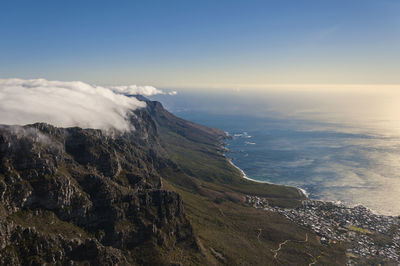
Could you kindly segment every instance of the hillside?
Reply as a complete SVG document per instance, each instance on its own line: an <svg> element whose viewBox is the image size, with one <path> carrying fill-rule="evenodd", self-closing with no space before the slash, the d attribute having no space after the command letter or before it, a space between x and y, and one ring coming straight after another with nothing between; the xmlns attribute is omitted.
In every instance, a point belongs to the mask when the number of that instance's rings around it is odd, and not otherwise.
<svg viewBox="0 0 400 266"><path fill-rule="evenodd" d="M278 213L268 212L253 208L245 202L245 195L255 195L265 198L272 206L285 207L297 207L305 197L296 188L274 185L255 183L242 178L239 171L230 164L224 156L222 141L226 136L222 131L198 125L179 118L166 111L160 103L148 101L147 108L136 110L130 119L136 131L122 134L114 132L105 133L99 130L75 128L58 128L42 123L24 126L0 126L0 265L40 265L44 264L91 265L137 265L152 264L167 265L180 263L186 265L223 264L231 265L240 264L307 264L320 255L319 262L342 265L345 261L344 248L340 245L322 245L315 233L297 225ZM276 251L285 240L290 240L277 256Z"/></svg>
<svg viewBox="0 0 400 266"><path fill-rule="evenodd" d="M236 265L307 265L320 255L319 262L326 265L342 265L346 262L344 247L340 244L328 245L322 245L315 233L297 225L279 214L249 207L245 202L246 195L255 195L265 198L273 206L291 208L300 206L305 197L297 188L276 185L256 183L242 178L241 173L229 163L224 155L225 149L222 144L226 136L224 132L195 124L196 134L192 134L192 123L174 116L167 111L158 103L148 103L148 108L156 114L155 118L160 134L161 143L168 153L171 160L179 166L177 172L167 168L161 171L166 187L179 193L183 198L185 209L199 239L200 246L208 259L217 264ZM279 255L278 260L274 258L275 253L271 251L276 249L286 240L295 240L286 245ZM307 241L302 243L307 235Z"/></svg>

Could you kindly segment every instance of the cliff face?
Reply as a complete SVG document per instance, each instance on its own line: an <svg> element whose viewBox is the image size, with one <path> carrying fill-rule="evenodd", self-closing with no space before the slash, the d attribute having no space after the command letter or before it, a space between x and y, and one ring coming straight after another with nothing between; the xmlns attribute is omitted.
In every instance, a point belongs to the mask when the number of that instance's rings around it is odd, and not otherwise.
<svg viewBox="0 0 400 266"><path fill-rule="evenodd" d="M228 162L223 154L225 150L220 141L226 135L220 130L201 126L179 118L165 110L160 103L147 101L147 107L132 112L131 123L135 131L121 133L79 128L60 128L41 123L24 126L0 126L0 265L212 265L216 264L235 265L263 265L274 262L273 253L265 251L276 249L279 244L288 239L303 240L305 235L309 235L309 241L301 246L286 247L287 254L279 258L279 262L288 265L302 261L310 263L309 249L318 254L324 254L325 262L338 261L337 265L342 265L344 251L340 248L322 246L313 232L305 230L280 215L250 208L244 201L246 195L260 196L266 199L270 205L288 208L298 206L304 198L295 188L251 182L242 178L241 173Z"/></svg>
<svg viewBox="0 0 400 266"><path fill-rule="evenodd" d="M196 253L197 247L192 227L185 215L181 198L179 194L164 189L159 169L178 167L169 160L158 139L158 129L151 113L155 111L154 104L146 109L139 110L134 113L131 120L136 130L132 132L122 134L110 132L106 133L99 130L75 128L58 128L42 123L24 126L0 126L0 265L7 265L57 263L63 264L86 263L101 265L119 264L168 263L170 258L163 257L164 251L171 253L178 249Z"/></svg>

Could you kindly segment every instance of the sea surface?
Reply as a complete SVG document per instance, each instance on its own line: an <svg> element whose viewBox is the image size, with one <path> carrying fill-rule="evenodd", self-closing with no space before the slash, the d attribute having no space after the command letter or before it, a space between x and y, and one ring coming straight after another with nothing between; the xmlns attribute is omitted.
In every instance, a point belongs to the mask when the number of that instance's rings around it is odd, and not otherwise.
<svg viewBox="0 0 400 266"><path fill-rule="evenodd" d="M263 101L246 97L206 94L183 94L172 98L167 96L156 99L163 102L167 109L181 117L197 123L219 128L227 132L233 138L227 142L227 148L231 151L226 155L232 159L233 163L244 171L250 179L294 186L304 189L310 198L339 202L352 206L361 204L369 208L375 213L389 215L400 215L400 135L392 127L390 131L381 124L387 125L387 119L380 123L370 120L368 125L347 120L331 119L329 111L320 111L329 113L322 117L298 115L293 115L271 108L261 108ZM268 105L269 101L264 99L264 103ZM273 104L279 99L275 97Z"/></svg>

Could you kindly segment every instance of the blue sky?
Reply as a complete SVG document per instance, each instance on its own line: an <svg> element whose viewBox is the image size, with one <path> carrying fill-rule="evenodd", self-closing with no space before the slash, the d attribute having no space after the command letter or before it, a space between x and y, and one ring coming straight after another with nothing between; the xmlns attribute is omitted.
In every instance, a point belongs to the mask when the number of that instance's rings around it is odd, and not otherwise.
<svg viewBox="0 0 400 266"><path fill-rule="evenodd" d="M272 84L400 84L400 1L390 0L324 0L304 1L300 0L262 1L209 1L205 0L159 1L12 1L2 0L0 6L0 78L43 78L59 80L77 80L104 85L127 84L145 84L169 88L246 87L262 87Z"/></svg>

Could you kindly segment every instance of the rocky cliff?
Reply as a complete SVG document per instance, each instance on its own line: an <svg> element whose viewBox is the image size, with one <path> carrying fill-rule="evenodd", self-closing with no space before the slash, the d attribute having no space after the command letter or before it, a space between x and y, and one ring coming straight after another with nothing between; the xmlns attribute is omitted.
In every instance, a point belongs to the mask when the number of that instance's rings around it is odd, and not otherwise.
<svg viewBox="0 0 400 266"><path fill-rule="evenodd" d="M174 258L170 255L180 251L184 254L198 253L198 247L191 224L186 217L180 195L164 189L159 169L178 168L168 157L160 143L154 115L164 115L157 110L159 104L149 102L148 108L135 111L131 118L135 131L123 133L77 128L58 128L44 123L22 126L0 126L0 265L39 265L44 264L77 265L81 264L104 265L145 264L149 263L162 264L174 263Z"/></svg>
<svg viewBox="0 0 400 266"><path fill-rule="evenodd" d="M0 126L0 265L241 265L310 264L313 257L319 257L322 264L343 265L345 260L344 245L322 245L316 233L297 225L281 215L252 208L245 201L245 195L261 197L271 206L294 208L301 205L304 196L297 188L268 184L259 184L242 178L240 171L231 165L223 154L227 150L220 144L225 135L221 130L201 126L179 118L165 110L160 103L141 98L147 102L147 107L132 112L130 121L135 130L123 133L119 132L77 128L60 128L41 123L23 126ZM296 245L286 245L278 261L271 250L275 250L287 239L295 240ZM309 241L304 242L305 235Z"/></svg>

